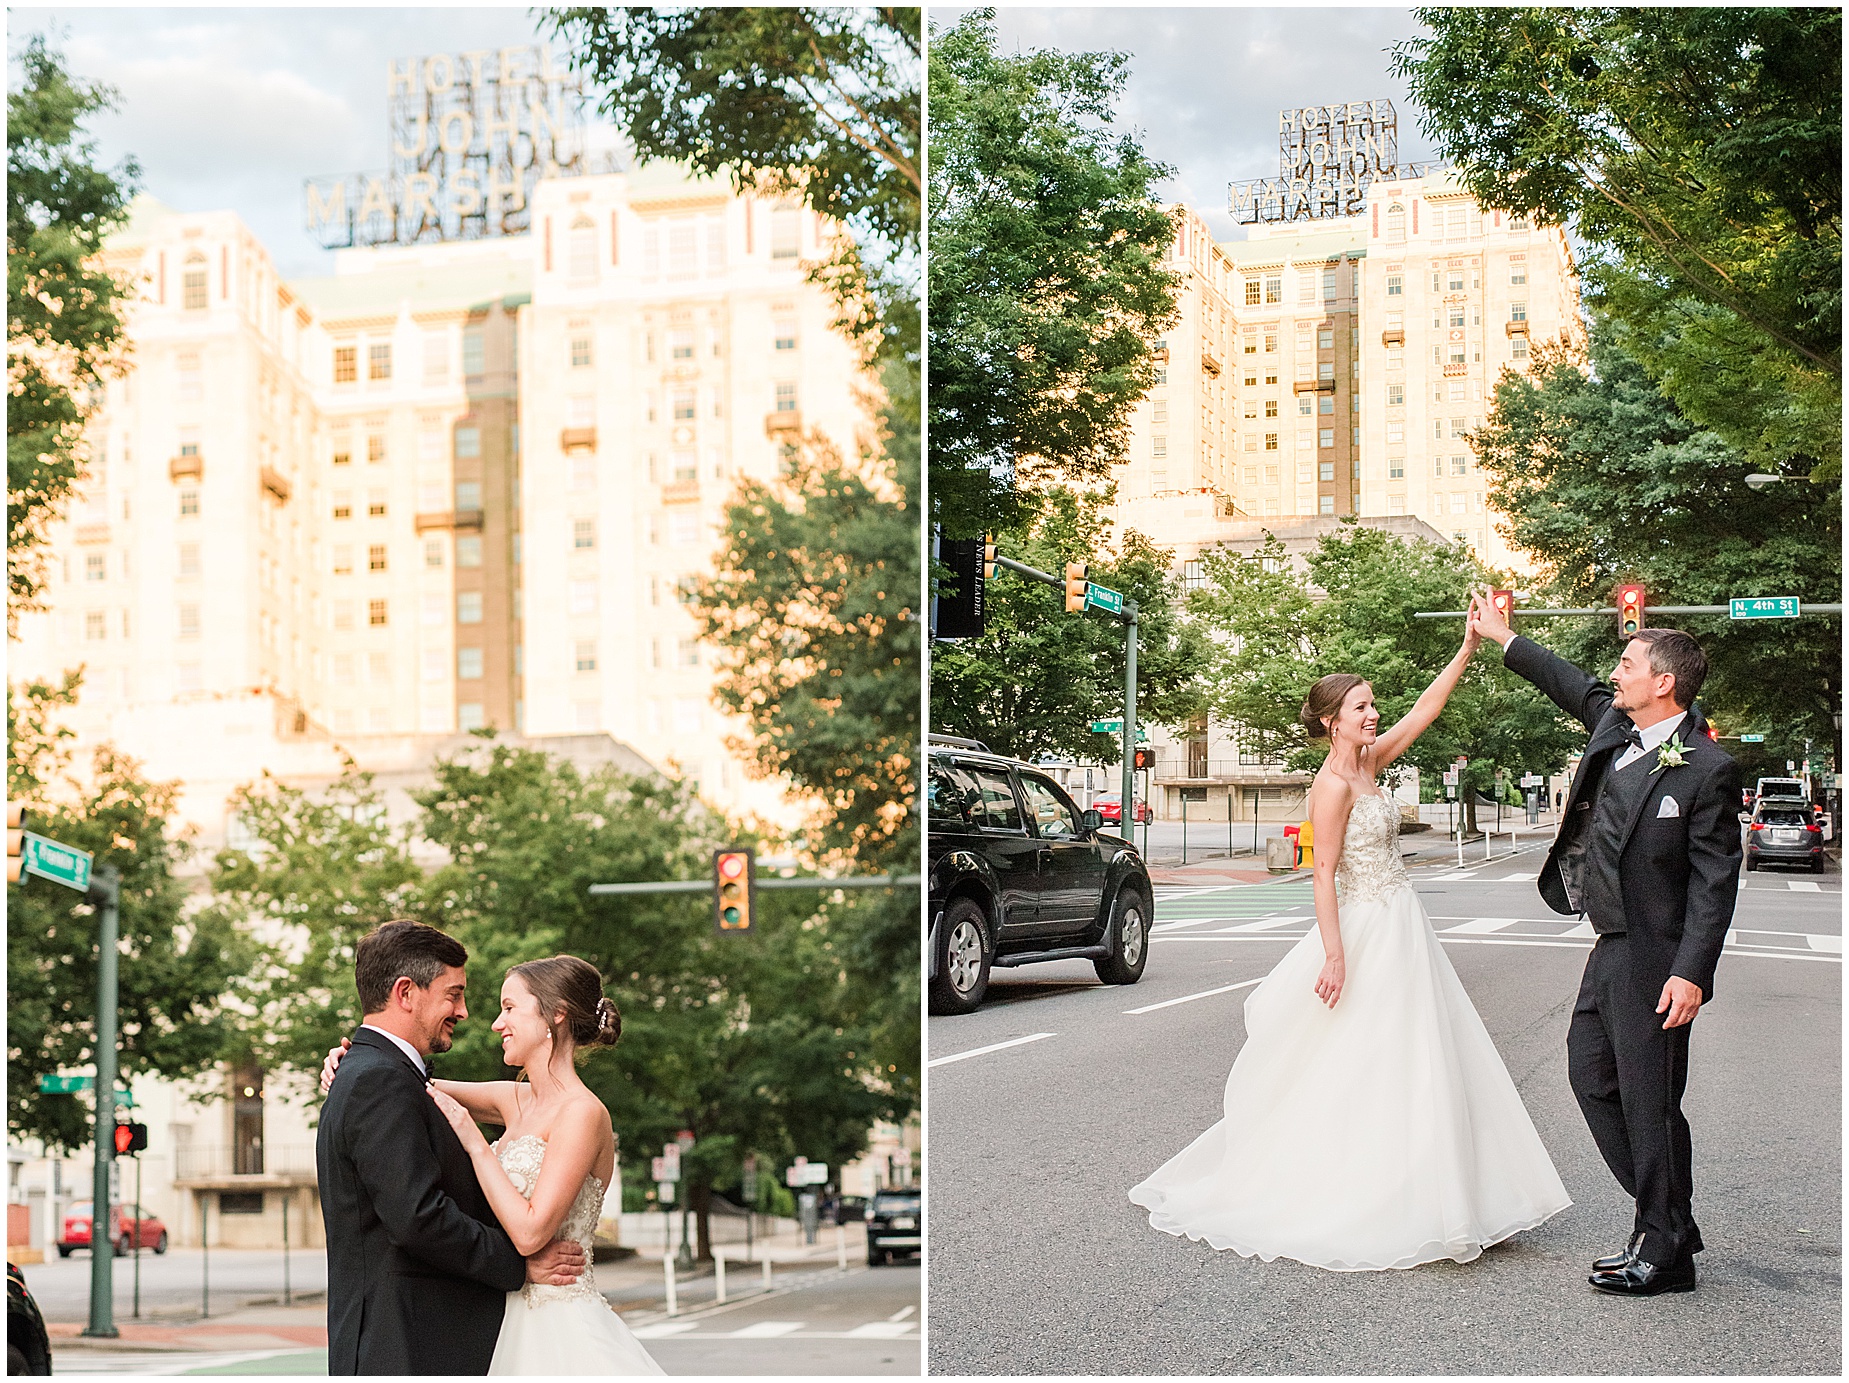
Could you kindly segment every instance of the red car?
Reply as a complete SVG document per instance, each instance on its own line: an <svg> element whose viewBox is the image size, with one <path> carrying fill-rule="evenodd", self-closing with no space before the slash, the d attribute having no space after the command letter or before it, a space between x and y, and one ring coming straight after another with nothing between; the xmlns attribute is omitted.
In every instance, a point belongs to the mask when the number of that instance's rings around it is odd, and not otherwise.
<svg viewBox="0 0 1849 1383"><path fill-rule="evenodd" d="M1100 793L1093 801L1092 807L1099 812L1103 819L1108 822L1121 822L1121 792ZM1152 820L1152 812L1145 800L1137 798L1133 807L1134 822L1141 823Z"/></svg>
<svg viewBox="0 0 1849 1383"><path fill-rule="evenodd" d="M111 1211L110 1235L116 1256L124 1256L136 1247L151 1248L158 1254L165 1253L168 1246L168 1231L158 1218L146 1216L137 1221L118 1204ZM57 1247L60 1257L67 1257L74 1249L91 1247L93 1202L87 1200L75 1202L66 1210Z"/></svg>

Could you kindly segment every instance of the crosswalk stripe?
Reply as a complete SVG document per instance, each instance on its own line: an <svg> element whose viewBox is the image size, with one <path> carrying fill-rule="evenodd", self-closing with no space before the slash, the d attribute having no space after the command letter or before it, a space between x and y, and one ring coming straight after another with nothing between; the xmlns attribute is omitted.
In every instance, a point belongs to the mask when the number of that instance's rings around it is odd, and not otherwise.
<svg viewBox="0 0 1849 1383"><path fill-rule="evenodd" d="M916 1323L909 1321L896 1322L888 1321L879 1321L861 1325L846 1332L846 1338L897 1338L908 1334L916 1329Z"/></svg>
<svg viewBox="0 0 1849 1383"><path fill-rule="evenodd" d="M1813 951L1827 952L1842 954L1844 950L1843 936L1837 935L1808 934L1807 939L1808 944Z"/></svg>
<svg viewBox="0 0 1849 1383"><path fill-rule="evenodd" d="M1489 934L1501 931L1523 920L1518 918L1504 918L1487 917L1473 919L1442 930L1447 934Z"/></svg>
<svg viewBox="0 0 1849 1383"><path fill-rule="evenodd" d="M1817 882L1792 880L1786 882L1789 890L1795 892L1822 892L1821 887Z"/></svg>
<svg viewBox="0 0 1849 1383"><path fill-rule="evenodd" d="M803 1322L781 1321L762 1321L728 1333L730 1338L772 1338L791 1334L803 1329Z"/></svg>
<svg viewBox="0 0 1849 1383"><path fill-rule="evenodd" d="M632 1332L637 1339L665 1338L693 1331L698 1328L697 1322L659 1322L635 1327Z"/></svg>
<svg viewBox="0 0 1849 1383"><path fill-rule="evenodd" d="M1443 881L1472 879L1476 877L1473 871L1465 870L1430 877L1434 881Z"/></svg>
<svg viewBox="0 0 1849 1383"><path fill-rule="evenodd" d="M1534 881L1539 877L1537 873L1516 873L1504 876L1494 881L1499 882L1521 882Z"/></svg>
<svg viewBox="0 0 1849 1383"><path fill-rule="evenodd" d="M1312 917L1292 914L1277 917L1263 918L1222 929L1227 933L1252 933L1276 930L1288 925L1312 921Z"/></svg>
<svg viewBox="0 0 1849 1383"><path fill-rule="evenodd" d="M1589 921L1582 921L1577 925L1559 936L1566 938L1591 938L1597 935Z"/></svg>

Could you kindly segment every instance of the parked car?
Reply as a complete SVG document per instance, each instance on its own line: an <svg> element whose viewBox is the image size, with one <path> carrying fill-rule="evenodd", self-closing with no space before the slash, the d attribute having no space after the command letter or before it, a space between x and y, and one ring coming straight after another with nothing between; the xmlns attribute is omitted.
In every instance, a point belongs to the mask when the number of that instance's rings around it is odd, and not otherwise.
<svg viewBox="0 0 1849 1383"><path fill-rule="evenodd" d="M1106 822L1121 824L1121 810L1122 792L1105 792L1097 795L1093 801L1093 807ZM1136 798L1132 806L1133 823L1143 823L1152 820L1152 810L1144 799Z"/></svg>
<svg viewBox="0 0 1849 1383"><path fill-rule="evenodd" d="M999 756L933 741L928 782L929 897L929 997L933 1013L967 1013L980 1006L993 968L1073 958L1089 959L1106 984L1135 984L1146 966L1153 894L1144 861L1131 842L1107 830L1098 810L1080 812L1063 789L1033 766Z"/></svg>
<svg viewBox="0 0 1849 1383"><path fill-rule="evenodd" d="M867 1215L868 1265L875 1266L891 1262L895 1255L918 1257L922 1247L922 1192L918 1187L877 1191L871 1200Z"/></svg>
<svg viewBox="0 0 1849 1383"><path fill-rule="evenodd" d="M1823 829L1807 801L1801 798L1761 797L1748 826L1745 852L1747 870L1755 871L1765 862L1808 865L1812 872L1824 871Z"/></svg>
<svg viewBox="0 0 1849 1383"><path fill-rule="evenodd" d="M146 1215L137 1222L124 1206L118 1205L111 1209L109 1234L116 1256L123 1256L135 1248L151 1248L158 1254L165 1254L169 1242L167 1229L158 1218ZM61 1257L67 1257L75 1249L91 1247L92 1229L92 1201L78 1201L69 1206L63 1217L62 1230L56 1246Z"/></svg>
<svg viewBox="0 0 1849 1383"><path fill-rule="evenodd" d="M49 1376L53 1373L48 1334L41 1313L27 1286L24 1275L19 1267L9 1262L7 1266L8 1306L8 1372L10 1376L29 1375Z"/></svg>
<svg viewBox="0 0 1849 1383"><path fill-rule="evenodd" d="M868 1198L857 1196L839 1196L833 1204L833 1214L834 1222L842 1225L866 1220L869 1203Z"/></svg>

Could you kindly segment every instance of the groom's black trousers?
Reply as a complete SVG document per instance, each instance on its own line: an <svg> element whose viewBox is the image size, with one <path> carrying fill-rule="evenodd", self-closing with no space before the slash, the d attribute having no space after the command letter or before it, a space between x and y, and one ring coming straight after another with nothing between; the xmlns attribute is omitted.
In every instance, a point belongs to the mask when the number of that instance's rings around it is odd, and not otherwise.
<svg viewBox="0 0 1849 1383"><path fill-rule="evenodd" d="M1635 975L1630 938L1620 933L1601 936L1591 953L1568 1030L1569 1081L1600 1151L1620 1185L1636 1202L1635 1230L1645 1235L1639 1258L1666 1267L1701 1249L1701 1238L1692 1216L1691 1136L1680 1105L1687 1081L1691 1023L1664 1030L1665 1015L1654 1012L1662 990Z"/></svg>

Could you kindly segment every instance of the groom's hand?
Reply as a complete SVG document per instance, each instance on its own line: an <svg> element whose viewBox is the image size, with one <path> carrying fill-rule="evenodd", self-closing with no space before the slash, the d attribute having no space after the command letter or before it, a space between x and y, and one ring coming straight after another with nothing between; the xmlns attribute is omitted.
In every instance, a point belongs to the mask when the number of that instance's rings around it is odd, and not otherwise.
<svg viewBox="0 0 1849 1383"><path fill-rule="evenodd" d="M1484 637L1497 643L1505 649L1514 636L1514 630L1497 610L1488 595L1474 592L1471 597L1468 624Z"/></svg>
<svg viewBox="0 0 1849 1383"><path fill-rule="evenodd" d="M555 1239L542 1250L526 1259L528 1281L533 1284L563 1286L569 1285L582 1275L585 1265L585 1256L581 1247L573 1241L566 1239Z"/></svg>
<svg viewBox="0 0 1849 1383"><path fill-rule="evenodd" d="M1669 1012L1663 1027L1665 1031L1694 1021L1702 1004L1702 992L1699 986L1672 975L1666 982L1656 1009L1658 1013Z"/></svg>

